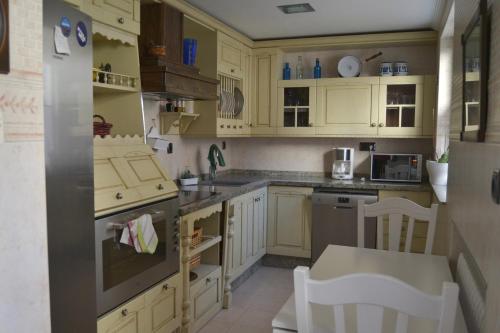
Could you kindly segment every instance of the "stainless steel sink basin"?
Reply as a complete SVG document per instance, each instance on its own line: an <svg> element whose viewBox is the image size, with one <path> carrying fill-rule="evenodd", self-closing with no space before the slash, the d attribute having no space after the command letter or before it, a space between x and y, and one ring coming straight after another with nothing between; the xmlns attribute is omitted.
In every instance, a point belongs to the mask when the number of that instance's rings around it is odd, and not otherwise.
<svg viewBox="0 0 500 333"><path fill-rule="evenodd" d="M242 186L250 183L253 181L243 180L216 180L212 182L208 181L203 181L202 184L205 185L224 186L228 186L233 187Z"/></svg>

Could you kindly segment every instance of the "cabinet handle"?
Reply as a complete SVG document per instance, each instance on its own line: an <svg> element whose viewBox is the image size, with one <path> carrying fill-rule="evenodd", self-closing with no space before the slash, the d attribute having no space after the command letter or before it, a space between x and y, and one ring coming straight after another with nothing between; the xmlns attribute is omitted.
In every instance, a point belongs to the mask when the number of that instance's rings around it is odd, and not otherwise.
<svg viewBox="0 0 500 333"><path fill-rule="evenodd" d="M128 310L127 309L123 309L121 312L122 316L124 316L124 317L128 315Z"/></svg>
<svg viewBox="0 0 500 333"><path fill-rule="evenodd" d="M210 283L212 281L212 277L211 279L210 277L206 279L206 284Z"/></svg>
<svg viewBox="0 0 500 333"><path fill-rule="evenodd" d="M235 125L234 124L233 129L236 129L238 127Z"/></svg>
<svg viewBox="0 0 500 333"><path fill-rule="evenodd" d="M233 69L231 69L231 73L234 73L236 71Z"/></svg>
<svg viewBox="0 0 500 333"><path fill-rule="evenodd" d="M124 24L124 20L125 21L123 17L119 17L121 18L117 18L119 19L117 20L119 24Z"/></svg>
<svg viewBox="0 0 500 333"><path fill-rule="evenodd" d="M384 127L384 124L383 123L379 123L379 127Z"/></svg>
<svg viewBox="0 0 500 333"><path fill-rule="evenodd" d="M226 125L226 128L230 129L232 127L230 125Z"/></svg>
<svg viewBox="0 0 500 333"><path fill-rule="evenodd" d="M238 127L241 129L244 127L241 125Z"/></svg>
<svg viewBox="0 0 500 333"><path fill-rule="evenodd" d="M158 184L157 187L157 189L161 191L161 190L165 189L164 188L162 184Z"/></svg>
<svg viewBox="0 0 500 333"><path fill-rule="evenodd" d="M249 127L253 127L253 124L251 123L250 122Z"/></svg>
<svg viewBox="0 0 500 333"><path fill-rule="evenodd" d="M169 287L168 284L164 284L162 287L163 290L168 290Z"/></svg>
<svg viewBox="0 0 500 333"><path fill-rule="evenodd" d="M118 192L115 197L118 201L119 200L123 199L123 195L122 194Z"/></svg>
<svg viewBox="0 0 500 333"><path fill-rule="evenodd" d="M371 123L370 127L371 125L371 127L375 127L378 125L375 123Z"/></svg>
<svg viewBox="0 0 500 333"><path fill-rule="evenodd" d="M223 130L224 126L225 125L220 125L220 129L221 127Z"/></svg>

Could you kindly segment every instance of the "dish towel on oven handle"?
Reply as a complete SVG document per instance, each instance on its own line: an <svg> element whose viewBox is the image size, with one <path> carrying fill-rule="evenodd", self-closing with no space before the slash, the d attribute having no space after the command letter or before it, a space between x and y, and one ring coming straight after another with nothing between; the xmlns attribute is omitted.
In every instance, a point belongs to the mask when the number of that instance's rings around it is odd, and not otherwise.
<svg viewBox="0 0 500 333"><path fill-rule="evenodd" d="M129 245L134 247L137 253L145 253L154 254L155 251L158 244L158 238L152 222L152 217L148 214L144 214L138 218L128 222L127 227L123 229L122 235L120 241L121 243Z"/></svg>

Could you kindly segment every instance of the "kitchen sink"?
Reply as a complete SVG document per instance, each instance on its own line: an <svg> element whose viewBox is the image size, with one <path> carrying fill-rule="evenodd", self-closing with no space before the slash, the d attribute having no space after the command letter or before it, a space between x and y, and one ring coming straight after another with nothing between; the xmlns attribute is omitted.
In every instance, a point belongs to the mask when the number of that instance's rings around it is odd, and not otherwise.
<svg viewBox="0 0 500 333"><path fill-rule="evenodd" d="M224 186L230 186L234 187L246 185L252 182L253 181L243 180L216 180L212 182L208 181L203 181L202 184L205 185Z"/></svg>

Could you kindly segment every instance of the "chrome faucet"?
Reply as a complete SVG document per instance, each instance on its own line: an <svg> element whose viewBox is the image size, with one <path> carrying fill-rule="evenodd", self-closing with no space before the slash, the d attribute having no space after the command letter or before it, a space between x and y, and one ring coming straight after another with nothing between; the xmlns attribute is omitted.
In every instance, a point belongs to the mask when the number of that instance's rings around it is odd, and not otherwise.
<svg viewBox="0 0 500 333"><path fill-rule="evenodd" d="M224 167L225 163L223 155L221 151L217 145L216 144L212 144L209 149L208 159L210 163L209 172L209 179L212 183L214 181L216 176L217 162L218 160L219 166Z"/></svg>

